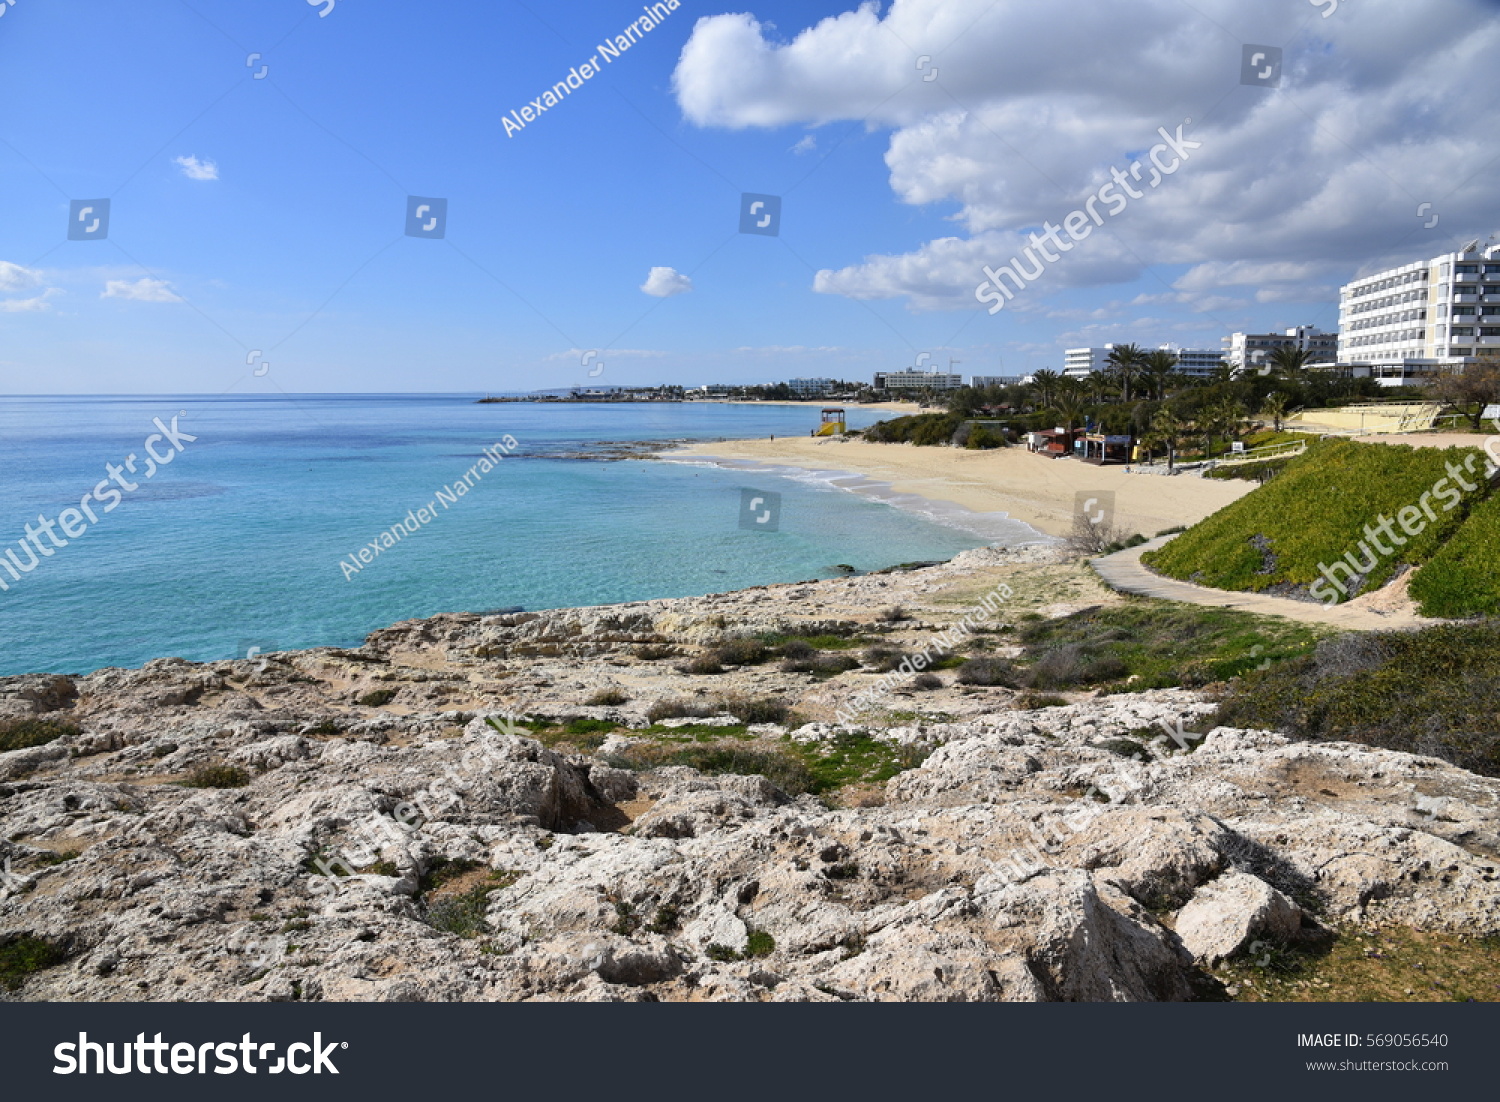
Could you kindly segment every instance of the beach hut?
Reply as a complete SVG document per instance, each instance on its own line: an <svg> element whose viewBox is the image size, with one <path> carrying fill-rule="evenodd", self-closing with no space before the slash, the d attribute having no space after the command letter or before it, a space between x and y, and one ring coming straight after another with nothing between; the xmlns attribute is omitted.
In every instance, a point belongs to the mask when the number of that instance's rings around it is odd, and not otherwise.
<svg viewBox="0 0 1500 1102"><path fill-rule="evenodd" d="M1129 435L1114 435L1095 433L1090 433L1084 436L1082 457L1085 461L1098 465L1114 463L1128 463L1132 461L1132 451L1133 437Z"/></svg>

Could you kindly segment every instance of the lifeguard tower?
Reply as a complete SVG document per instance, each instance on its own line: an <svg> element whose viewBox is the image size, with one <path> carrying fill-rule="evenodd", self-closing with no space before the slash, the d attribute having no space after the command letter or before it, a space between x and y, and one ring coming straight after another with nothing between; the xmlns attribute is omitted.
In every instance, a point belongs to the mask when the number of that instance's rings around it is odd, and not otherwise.
<svg viewBox="0 0 1500 1102"><path fill-rule="evenodd" d="M844 435L846 431L845 409L841 408L824 408L821 412L821 426L815 435L822 436Z"/></svg>

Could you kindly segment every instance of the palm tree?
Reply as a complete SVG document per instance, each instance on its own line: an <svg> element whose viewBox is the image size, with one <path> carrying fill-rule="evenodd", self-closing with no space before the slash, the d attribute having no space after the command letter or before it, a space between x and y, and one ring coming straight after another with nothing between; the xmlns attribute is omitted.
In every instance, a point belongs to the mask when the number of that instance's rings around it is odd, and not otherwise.
<svg viewBox="0 0 1500 1102"><path fill-rule="evenodd" d="M1197 421L1199 431L1205 438L1205 460L1212 457L1211 443L1214 436L1222 436L1227 440L1231 438L1244 418L1246 410L1234 399L1227 399L1203 411Z"/></svg>
<svg viewBox="0 0 1500 1102"><path fill-rule="evenodd" d="M1310 352L1288 345L1275 348L1270 357L1272 370L1288 379L1297 380L1303 373L1313 357Z"/></svg>
<svg viewBox="0 0 1500 1102"><path fill-rule="evenodd" d="M1101 403L1116 395L1118 391L1110 374L1106 372L1093 372L1082 382L1091 399L1097 403Z"/></svg>
<svg viewBox="0 0 1500 1102"><path fill-rule="evenodd" d="M1116 345L1110 352L1109 361L1111 367L1121 382L1122 400L1128 403L1131 399L1131 382L1141 371L1145 362L1145 352L1135 344Z"/></svg>
<svg viewBox="0 0 1500 1102"><path fill-rule="evenodd" d="M1261 414L1272 419L1274 430L1279 433L1285 418L1288 401L1287 397L1284 393L1277 391L1269 394L1263 402L1261 408Z"/></svg>
<svg viewBox="0 0 1500 1102"><path fill-rule="evenodd" d="M1033 382L1038 394L1041 406L1050 408L1054 396L1057 392L1057 387L1062 378L1057 372L1047 369L1042 369L1034 373Z"/></svg>
<svg viewBox="0 0 1500 1102"><path fill-rule="evenodd" d="M1175 468L1175 453L1184 431L1184 423L1169 409L1163 408L1156 413L1152 419L1149 430L1145 438L1149 450L1153 450L1158 443L1164 445L1167 450L1169 472Z"/></svg>
<svg viewBox="0 0 1500 1102"><path fill-rule="evenodd" d="M1152 394L1159 400L1164 399L1167 387L1176 371L1179 361L1177 356L1163 348L1148 353L1144 359L1144 372L1148 385L1148 393Z"/></svg>
<svg viewBox="0 0 1500 1102"><path fill-rule="evenodd" d="M1082 388L1075 384L1065 387L1061 387L1052 407L1062 420L1070 436L1079 422L1084 419L1087 406L1086 398L1082 393ZM1073 383L1072 379L1066 382Z"/></svg>

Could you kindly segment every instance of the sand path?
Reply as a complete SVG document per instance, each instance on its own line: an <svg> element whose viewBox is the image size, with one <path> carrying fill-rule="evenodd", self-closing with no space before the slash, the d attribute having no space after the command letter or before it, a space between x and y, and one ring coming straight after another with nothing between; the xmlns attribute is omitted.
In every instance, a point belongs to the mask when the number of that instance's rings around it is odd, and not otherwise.
<svg viewBox="0 0 1500 1102"><path fill-rule="evenodd" d="M1091 564L1107 585L1120 592L1201 605L1230 608L1251 613L1277 616L1306 623L1323 623L1349 630L1383 630L1412 629L1444 622L1418 616L1407 607L1396 606L1387 612L1374 611L1366 601L1363 608L1352 604L1329 607L1320 604L1258 594L1218 590L1164 577L1148 570L1141 562L1141 555L1168 542L1173 537L1163 537L1112 555L1092 560Z"/></svg>

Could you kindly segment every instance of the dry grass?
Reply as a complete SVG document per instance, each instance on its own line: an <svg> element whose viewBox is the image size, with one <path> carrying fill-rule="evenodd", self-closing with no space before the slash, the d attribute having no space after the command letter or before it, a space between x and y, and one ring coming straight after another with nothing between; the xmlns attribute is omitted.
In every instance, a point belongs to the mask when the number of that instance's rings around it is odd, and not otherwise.
<svg viewBox="0 0 1500 1102"><path fill-rule="evenodd" d="M1477 938L1391 927L1379 931L1347 930L1339 935L1329 950L1320 954L1274 953L1263 968L1254 960L1239 960L1216 969L1215 976L1234 991L1235 1001L1264 1002L1500 1002L1500 938Z"/></svg>

